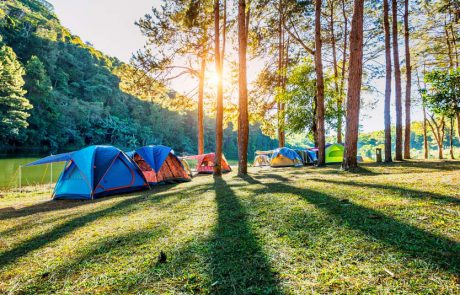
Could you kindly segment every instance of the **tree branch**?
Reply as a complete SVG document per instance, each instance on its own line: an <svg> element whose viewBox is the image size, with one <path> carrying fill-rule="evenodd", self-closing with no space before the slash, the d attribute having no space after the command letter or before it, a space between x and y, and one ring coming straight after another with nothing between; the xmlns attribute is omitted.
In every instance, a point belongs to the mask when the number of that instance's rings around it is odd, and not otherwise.
<svg viewBox="0 0 460 295"><path fill-rule="evenodd" d="M297 42L309 53L313 55L315 54L315 51L309 47L303 42L299 36L291 19L289 19L290 22L292 27L294 30L295 34L291 32L284 22L283 26L284 28L293 39Z"/></svg>

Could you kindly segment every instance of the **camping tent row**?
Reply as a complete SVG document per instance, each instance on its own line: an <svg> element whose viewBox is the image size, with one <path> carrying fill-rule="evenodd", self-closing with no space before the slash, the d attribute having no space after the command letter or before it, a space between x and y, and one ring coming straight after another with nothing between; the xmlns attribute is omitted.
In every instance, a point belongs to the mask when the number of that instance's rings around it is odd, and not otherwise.
<svg viewBox="0 0 460 295"><path fill-rule="evenodd" d="M181 162L171 148L159 145L142 147L132 152L126 153L112 146L90 146L74 152L49 156L26 165L31 166L56 162L67 162L57 182L53 192L54 199L91 199L103 196L136 191L146 189L153 185L164 183L173 183L191 181L190 175L185 170Z"/></svg>
<svg viewBox="0 0 460 295"><path fill-rule="evenodd" d="M285 147L282 148L279 148L273 151L257 151L253 166L258 167L266 166L277 167L293 167L317 163L317 148L313 148L304 150L295 150ZM344 149L344 146L340 144L328 144L326 147L326 163L338 163L342 162Z"/></svg>

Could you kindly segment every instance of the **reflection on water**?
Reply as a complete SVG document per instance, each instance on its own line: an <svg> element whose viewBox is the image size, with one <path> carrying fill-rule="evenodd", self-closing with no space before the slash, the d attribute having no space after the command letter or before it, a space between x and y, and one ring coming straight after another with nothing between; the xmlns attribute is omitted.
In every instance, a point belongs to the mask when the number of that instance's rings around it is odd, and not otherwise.
<svg viewBox="0 0 460 295"><path fill-rule="evenodd" d="M19 171L19 166L32 162L40 158L39 156L35 157L13 156L0 156L0 189L18 187ZM51 165L49 164L22 168L22 185L32 185L49 183L51 180ZM53 163L52 167L53 181L57 180L64 166L64 163Z"/></svg>

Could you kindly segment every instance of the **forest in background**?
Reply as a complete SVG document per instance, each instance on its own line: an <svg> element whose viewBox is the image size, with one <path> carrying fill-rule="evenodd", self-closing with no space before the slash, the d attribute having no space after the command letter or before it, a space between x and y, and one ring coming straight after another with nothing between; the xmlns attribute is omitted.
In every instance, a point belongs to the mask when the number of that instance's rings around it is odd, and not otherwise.
<svg viewBox="0 0 460 295"><path fill-rule="evenodd" d="M133 95L119 89L137 74L135 70L128 65L95 49L91 44L86 43L63 27L47 2L31 0L21 1L12 0L0 2L0 57L3 61L8 60L11 66L0 69L3 75L13 75L18 84L16 88L10 91L24 92L28 102L18 100L18 104L23 104L23 117L27 122L27 126L18 124L16 128L9 132L0 125L0 152L54 152L75 149L94 144L108 144L127 149L149 144L161 144L173 147L177 153L195 154L197 145L197 113L192 107L180 109L174 106L179 94L159 84L155 85L155 99L143 99L142 94L132 91ZM249 154L253 154L256 149L270 149L277 146L277 141L263 134L257 125L251 125L250 132ZM230 123L224 132L224 153L230 158L237 158L237 136ZM208 117L205 120L205 150L210 152L214 150L215 119ZM9 95L4 88L0 90L2 96Z"/></svg>
<svg viewBox="0 0 460 295"><path fill-rule="evenodd" d="M131 65L126 64L95 49L90 43L84 42L61 25L48 2L35 0L11 1L0 2L1 58L9 61L10 67L2 68L3 74L11 73L17 82L16 89L9 89L19 96L24 95L27 101L16 100L22 110L18 115L17 128L0 128L0 151L15 151L52 152L75 149L89 144L110 144L126 149L148 144L163 144L171 146L179 153L197 154L197 112L195 104L192 100L171 90ZM313 146L312 134L304 131L314 122L310 92L314 91L314 69L311 58L303 59L296 54L286 59L291 63L299 59L299 64L286 72L285 82L288 88L280 93L280 88L269 81L276 81L272 67L276 67L276 59L263 70L256 82L256 89L252 96L264 99L275 95L288 119L286 123L286 145L293 147ZM275 134L277 115L269 111L260 116L257 109L251 109L259 123L250 126L248 153L251 157L256 149L272 149L279 145ZM333 72L328 72L325 79L326 89L326 119L331 129L338 128L336 117L341 117L342 111L334 108L336 97L332 90L335 83ZM231 159L237 158L237 134L234 130L236 115L230 111L237 106L230 106L223 138L224 154ZM374 155L376 147L383 147L384 139L383 131L359 134L359 154L368 157ZM422 123L413 121L410 135L413 157L422 157L423 141ZM204 121L204 146L206 152L215 150L215 119L208 115ZM272 54L276 49L276 42L265 36L266 44L254 44ZM430 150L437 149L436 138L428 127L427 136ZM250 100L251 104L265 108L273 102ZM450 142L450 135L446 124L444 147ZM328 143L337 141L336 136L327 136ZM459 146L458 138L452 136L453 146ZM9 94L2 88L2 97ZM370 85L364 85L364 89L370 90ZM288 42L291 50L294 46Z"/></svg>

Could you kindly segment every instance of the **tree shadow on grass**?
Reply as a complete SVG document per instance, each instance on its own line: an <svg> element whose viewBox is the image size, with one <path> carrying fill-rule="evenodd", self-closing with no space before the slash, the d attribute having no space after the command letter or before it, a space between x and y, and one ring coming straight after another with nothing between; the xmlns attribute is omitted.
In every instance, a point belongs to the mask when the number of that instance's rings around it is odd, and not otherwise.
<svg viewBox="0 0 460 295"><path fill-rule="evenodd" d="M174 196L178 192L170 192L172 193L163 194L154 198L152 198L147 194L131 197L119 202L112 206L79 216L55 227L51 230L42 234L37 235L21 243L13 248L2 253L0 253L0 270L22 257L35 250L39 249L52 242L59 240L80 227L84 226L100 218L115 214L122 214L127 211L132 210L132 208L139 204L147 201L151 203L154 202L160 202L167 198ZM208 185L198 186L193 191L211 188L211 184Z"/></svg>
<svg viewBox="0 0 460 295"><path fill-rule="evenodd" d="M217 224L214 235L210 242L211 252L211 274L213 285L212 294L281 294L277 276L271 268L270 264L248 222L246 210L228 184L222 178L215 178L215 186L218 217Z"/></svg>
<svg viewBox="0 0 460 295"><path fill-rule="evenodd" d="M377 211L351 202L344 206L341 200L327 194L317 191L309 189L302 189L281 183L265 183L258 182L266 188L252 190L255 194L262 193L267 193L267 187L271 193L286 193L296 195L309 203L314 205L345 226L359 231L366 235L373 240L377 240L414 258L420 259L457 276L457 278L460 274L460 243L446 237L436 235L414 226L403 223L381 213Z"/></svg>
<svg viewBox="0 0 460 295"><path fill-rule="evenodd" d="M379 184L373 184L360 182L348 181L344 181L319 179L313 178L312 181L335 184L339 186L346 185L346 186L363 187L382 190L386 190L395 193L405 194L401 197L406 197L422 199L432 199L443 202L447 203L451 203L455 205L460 205L460 198L457 198L436 193L416 190L404 188L396 186L387 185Z"/></svg>
<svg viewBox="0 0 460 295"><path fill-rule="evenodd" d="M361 163L358 168L358 174L366 174L366 170L371 174L379 175L404 173L405 174L424 173L428 173L436 171L453 171L460 170L460 161L440 161L418 160L406 160L401 162L381 163ZM372 171L372 168L391 168L391 170L383 171Z"/></svg>
<svg viewBox="0 0 460 295"><path fill-rule="evenodd" d="M453 171L460 170L460 161L454 161L450 160L442 161L428 161L408 160L408 161L385 163L360 163L357 169L351 172L342 171L340 164L328 164L322 168L318 168L313 166L307 166L302 169L289 169L287 168L280 171L289 175L303 175L307 173L312 173L321 175L342 174L353 176L374 176L390 174L398 174L402 173L407 174L430 173L436 171ZM384 171L378 169L380 168L391 168ZM261 174L266 170L262 170L260 174Z"/></svg>
<svg viewBox="0 0 460 295"><path fill-rule="evenodd" d="M126 194L107 196L91 200L50 200L44 201L28 206L22 208L16 209L14 207L0 208L0 220L5 220L15 218L22 217L45 212L53 211L70 209L78 207L96 203L105 202L112 199L135 194L148 194L153 191L140 191L133 193ZM156 194L168 190L177 185L178 184L169 184L152 188Z"/></svg>
<svg viewBox="0 0 460 295"><path fill-rule="evenodd" d="M167 233L168 228L163 225L150 230L143 230L105 238L81 248L77 245L78 253L76 257L71 259L67 258L62 260L61 264L47 269L43 269L41 272L37 273L34 279L29 279L26 283L21 285L17 291L32 294L40 294L60 291L66 282L66 278L78 275L83 272L87 272L93 268L102 265L110 265L110 259L120 261L123 256L131 256L136 247L146 244L153 238ZM124 276L115 282L118 292L127 292L130 285L138 282L131 275L127 277ZM156 264L157 257L153 253L142 261L142 265L132 265L131 268L140 268ZM128 282L122 282L124 278Z"/></svg>
<svg viewBox="0 0 460 295"><path fill-rule="evenodd" d="M276 180L280 182L287 182L291 181L287 178L278 174L270 173L266 173L256 176L253 177L256 179L272 179ZM259 183L252 178L247 176L241 176L241 178L252 184L256 184Z"/></svg>

